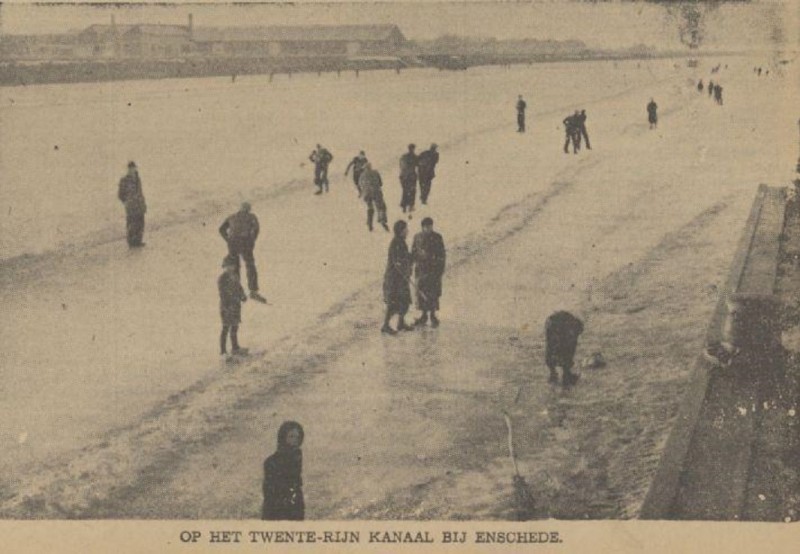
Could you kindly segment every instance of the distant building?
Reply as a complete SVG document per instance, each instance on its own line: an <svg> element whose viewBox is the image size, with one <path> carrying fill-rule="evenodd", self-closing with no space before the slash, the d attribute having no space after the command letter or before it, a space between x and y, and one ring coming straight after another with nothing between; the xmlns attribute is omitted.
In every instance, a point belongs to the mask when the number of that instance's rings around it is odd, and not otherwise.
<svg viewBox="0 0 800 554"><path fill-rule="evenodd" d="M408 45L408 41L396 25L362 25L320 26L286 26L219 28L196 28L192 37L196 52L201 55L224 56L270 57L281 56L338 56L389 55L396 54Z"/></svg>
<svg viewBox="0 0 800 554"><path fill-rule="evenodd" d="M79 42L83 48L81 57L98 58L175 58L188 55L192 52L192 45L189 26L143 24L139 25L100 25L96 24L87 28L79 34Z"/></svg>

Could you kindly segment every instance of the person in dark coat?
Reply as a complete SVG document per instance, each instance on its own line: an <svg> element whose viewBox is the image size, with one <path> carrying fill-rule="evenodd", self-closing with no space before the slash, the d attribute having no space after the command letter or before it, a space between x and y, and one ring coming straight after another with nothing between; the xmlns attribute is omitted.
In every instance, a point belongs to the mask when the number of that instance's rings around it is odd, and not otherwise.
<svg viewBox="0 0 800 554"><path fill-rule="evenodd" d="M562 386L569 387L577 382L578 376L571 371L574 365L574 358L578 339L584 328L582 321L567 311L557 311L549 316L545 323L545 335L546 341L545 362L550 371L549 381L556 384L558 380L557 366L562 368Z"/></svg>
<svg viewBox="0 0 800 554"><path fill-rule="evenodd" d="M697 91L701 93L703 92L704 88L703 80L701 79L700 79L697 85Z"/></svg>
<svg viewBox="0 0 800 554"><path fill-rule="evenodd" d="M580 134L578 124L579 111L577 109L574 114L566 117L562 122L565 128L566 139L564 146L564 153L568 153L568 149L570 142L572 142L573 148L573 153L576 154L579 148Z"/></svg>
<svg viewBox="0 0 800 554"><path fill-rule="evenodd" d="M657 105L651 97L650 101L647 105L647 109L649 125L649 128L652 129L656 128L658 120L657 113Z"/></svg>
<svg viewBox="0 0 800 554"><path fill-rule="evenodd" d="M398 219L393 226L394 235L389 248L387 264L384 276L383 293L386 310L384 323L381 329L382 333L393 335L400 331L412 331L413 327L406 325L404 318L411 304L410 283L412 265L411 256L406 241L408 230L406 222ZM390 319L394 314L399 315L397 331L390 327Z"/></svg>
<svg viewBox="0 0 800 554"><path fill-rule="evenodd" d="M439 154L437 150L438 146L434 143L429 150L423 151L418 158L418 171L420 186L420 200L423 205L427 204L427 200L431 191L432 181L435 176L435 168L439 160Z"/></svg>
<svg viewBox="0 0 800 554"><path fill-rule="evenodd" d="M376 208L378 213L378 221L386 231L388 231L386 206L383 195L382 188L382 180L380 174L372 168L371 164L367 161L361 173L358 186L362 197L367 206L367 223L369 231L373 231L373 220Z"/></svg>
<svg viewBox="0 0 800 554"><path fill-rule="evenodd" d="M120 180L118 188L118 198L124 204L126 213L126 221L127 241L130 248L135 248L144 246L143 237L145 221L146 205L141 182L135 162L131 161L127 165L128 170L126 175Z"/></svg>
<svg viewBox="0 0 800 554"><path fill-rule="evenodd" d="M584 108L577 117L576 120L580 137L583 137L587 149L591 149L590 143L586 126L587 115Z"/></svg>
<svg viewBox="0 0 800 554"><path fill-rule="evenodd" d="M516 106L517 113L518 133L525 133L525 112L527 105L522 96L523 95L519 95L518 100Z"/></svg>
<svg viewBox="0 0 800 554"><path fill-rule="evenodd" d="M723 87L718 84L716 84L714 88L714 98L716 102L720 105L724 104L723 103L722 95Z"/></svg>
<svg viewBox="0 0 800 554"><path fill-rule="evenodd" d="M264 478L262 486L263 497L262 512L261 520L288 520L303 521L305 516L305 507L302 486L302 452L301 448L304 437L303 427L295 421L286 421L279 427L276 451L264 461L263 467L264 473Z"/></svg>
<svg viewBox="0 0 800 554"><path fill-rule="evenodd" d="M708 86L708 96L711 97L713 96L715 86L714 82L710 80Z"/></svg>
<svg viewBox="0 0 800 554"><path fill-rule="evenodd" d="M239 211L228 217L219 228L219 232L228 245L229 255L236 260L237 274L239 270L239 258L244 259L246 267L248 286L251 298L265 304L267 299L259 294L258 276L253 253L256 240L260 229L257 217L251 213L251 205L247 202L243 202Z"/></svg>
<svg viewBox="0 0 800 554"><path fill-rule="evenodd" d="M238 328L241 321L241 303L248 300L240 283L238 271L238 259L229 255L223 261L222 266L224 270L218 279L218 289L220 300L220 311L222 323L222 328L220 336L220 355L227 356L227 337L230 332L231 346L232 355L246 354L246 349L241 348L238 342Z"/></svg>
<svg viewBox="0 0 800 554"><path fill-rule="evenodd" d="M400 181L402 189L401 206L404 213L414 211L416 195L418 158L415 152L415 144L409 144L407 152L400 157Z"/></svg>
<svg viewBox="0 0 800 554"><path fill-rule="evenodd" d="M362 149L359 154L352 159L348 165L345 172L345 176L347 176L351 168L353 169L353 180L360 197L364 194L359 185L359 179L368 161L364 151Z"/></svg>
<svg viewBox="0 0 800 554"><path fill-rule="evenodd" d="M415 320L415 326L421 326L427 324L429 313L432 327L438 327L439 323L436 313L439 308L439 301L442 291L442 277L445 269L446 253L442 236L433 230L433 220L427 216L421 221L422 232L416 234L413 240L411 254L416 279L417 297L417 307L422 313L421 317Z"/></svg>
<svg viewBox="0 0 800 554"><path fill-rule="evenodd" d="M314 194L319 195L324 191L328 192L329 187L328 174L328 168L333 158L332 154L326 149L319 144L317 144L315 150L309 155L309 160L315 164L314 183L318 188L318 191Z"/></svg>

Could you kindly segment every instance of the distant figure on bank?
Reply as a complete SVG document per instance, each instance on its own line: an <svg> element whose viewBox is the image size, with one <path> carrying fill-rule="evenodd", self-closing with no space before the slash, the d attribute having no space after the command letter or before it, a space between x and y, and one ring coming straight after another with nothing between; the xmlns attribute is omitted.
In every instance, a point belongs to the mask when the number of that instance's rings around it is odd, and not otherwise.
<svg viewBox="0 0 800 554"><path fill-rule="evenodd" d="M701 93L703 92L704 88L703 80L701 79L700 79L697 85L697 91Z"/></svg>
<svg viewBox="0 0 800 554"><path fill-rule="evenodd" d="M304 520L305 508L302 486L302 452L301 448L304 438L304 432L302 426L294 421L286 421L279 427L276 451L263 462L264 478L262 486L263 497L262 512L261 520Z"/></svg>
<svg viewBox="0 0 800 554"><path fill-rule="evenodd" d="M578 132L585 142L586 148L591 149L590 143L586 127L586 123L587 117L585 109L582 109L577 117L576 121L578 126Z"/></svg>
<svg viewBox="0 0 800 554"><path fill-rule="evenodd" d="M521 94L520 96L519 94L518 99L516 106L517 113L518 133L525 133L525 111L527 106Z"/></svg>
<svg viewBox="0 0 800 554"><path fill-rule="evenodd" d="M714 92L715 86L714 82L710 80L708 86L708 96L711 98Z"/></svg>
<svg viewBox="0 0 800 554"><path fill-rule="evenodd" d="M409 144L407 152L400 157L399 165L400 167L400 179L402 190L401 204L400 205L404 213L409 212L413 212L416 198L417 174L418 157L415 153L415 144Z"/></svg>
<svg viewBox="0 0 800 554"><path fill-rule="evenodd" d="M326 149L319 144L317 144L315 150L309 155L309 160L315 164L314 183L318 188L318 191L314 194L319 195L323 193L323 188L326 193L329 189L328 172L328 167L333 158L332 154Z"/></svg>
<svg viewBox="0 0 800 554"><path fill-rule="evenodd" d="M568 149L570 142L572 142L573 148L573 153L576 154L579 148L580 134L578 124L578 117L580 114L577 109L574 114L566 117L562 122L565 128L566 139L564 146L564 153L568 153Z"/></svg>
<svg viewBox="0 0 800 554"><path fill-rule="evenodd" d="M648 120L650 129L653 129L657 127L658 118L657 115L657 105L651 97L650 101L647 105Z"/></svg>
<svg viewBox="0 0 800 554"><path fill-rule="evenodd" d="M130 248L142 247L146 244L142 242L145 222L146 205L141 182L135 162L131 161L127 167L127 174L120 180L118 188L118 198L124 204L126 213L126 219L127 241Z"/></svg>
<svg viewBox="0 0 800 554"><path fill-rule="evenodd" d="M426 205L432 186L432 181L435 176L435 168L439 160L439 154L437 150L438 146L435 143L430 146L429 150L423 151L418 158L418 173L420 185L420 199L422 204Z"/></svg>
<svg viewBox="0 0 800 554"><path fill-rule="evenodd" d="M439 323L436 313L439 309L439 301L442 291L442 277L445 269L446 253L442 236L433 230L433 220L427 216L421 223L422 231L414 236L412 245L411 256L415 271L417 295L417 307L422 313L421 317L415 320L415 326L424 326L428 321L429 314L432 327L438 327Z"/></svg>
<svg viewBox="0 0 800 554"><path fill-rule="evenodd" d="M719 105L723 105L722 93L723 89L718 83L714 88L714 98L715 100Z"/></svg>
<svg viewBox="0 0 800 554"><path fill-rule="evenodd" d="M562 367L562 384L565 388L578 382L578 376L571 372L574 365L574 358L577 346L578 337L582 334L584 327L582 321L567 311L557 311L549 316L545 323L545 336L546 342L545 361L550 372L549 383L558 383L558 375L557 368Z"/></svg>
<svg viewBox="0 0 800 554"><path fill-rule="evenodd" d="M384 322L380 332L394 336L398 331L412 331L413 327L406 325L404 318L411 304L410 284L412 264L411 257L406 241L408 230L406 222L398 219L393 226L394 236L389 247L387 264L384 276L383 293L386 309ZM390 319L395 315L399 315L397 330L390 328Z"/></svg>
<svg viewBox="0 0 800 554"><path fill-rule="evenodd" d="M378 221L388 233L386 204L384 198L382 188L382 180L379 172L373 169L371 163L367 162L364 167L360 175L358 186L361 196L367 206L367 223L369 231L373 231L373 220L376 208L378 213Z"/></svg>
<svg viewBox="0 0 800 554"><path fill-rule="evenodd" d="M240 256L245 262L250 298L265 304L267 299L259 294L259 288L257 271L254 259L254 246L260 230L258 219L251 211L251 205L247 202L243 202L239 211L228 217L219 228L219 232L228 245L229 256L235 261L237 275L240 268Z"/></svg>
<svg viewBox="0 0 800 554"><path fill-rule="evenodd" d="M227 337L230 332L231 348L231 354L235 356L247 354L247 350L240 347L238 340L238 330L241 320L241 303L245 302L247 298L241 285L238 271L238 258L228 255L222 262L223 272L218 279L218 289L220 301L220 311L222 323L222 328L220 336L220 355L227 356Z"/></svg>
<svg viewBox="0 0 800 554"><path fill-rule="evenodd" d="M360 198L363 192L359 186L359 179L368 161L364 151L363 150L349 162L344 175L347 176L351 168L353 169L353 181L359 193Z"/></svg>

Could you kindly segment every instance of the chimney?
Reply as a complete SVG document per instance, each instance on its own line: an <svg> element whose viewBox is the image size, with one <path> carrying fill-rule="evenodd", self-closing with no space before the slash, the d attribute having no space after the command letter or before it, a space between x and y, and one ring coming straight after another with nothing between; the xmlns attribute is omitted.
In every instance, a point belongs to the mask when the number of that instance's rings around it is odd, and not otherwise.
<svg viewBox="0 0 800 554"><path fill-rule="evenodd" d="M189 39L192 40L193 38L193 14L189 12L188 17L188 27Z"/></svg>

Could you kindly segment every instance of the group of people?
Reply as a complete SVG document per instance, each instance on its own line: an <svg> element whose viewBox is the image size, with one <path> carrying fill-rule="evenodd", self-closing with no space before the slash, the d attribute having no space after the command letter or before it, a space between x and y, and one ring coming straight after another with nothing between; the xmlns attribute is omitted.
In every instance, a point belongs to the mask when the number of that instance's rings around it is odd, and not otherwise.
<svg viewBox="0 0 800 554"><path fill-rule="evenodd" d="M587 117L585 108L584 110L575 110L574 114L567 116L562 122L564 126L566 138L563 149L564 153L568 153L570 142L572 145L573 153L577 154L581 147L582 140L585 141L586 149L591 149L591 147L586 127L586 123Z"/></svg>
<svg viewBox="0 0 800 554"><path fill-rule="evenodd" d="M707 87L709 97L714 99L715 102L719 105L723 105L723 95L722 97L723 90L722 86L710 80ZM703 84L702 79L698 83L697 88L698 92L703 93Z"/></svg>

